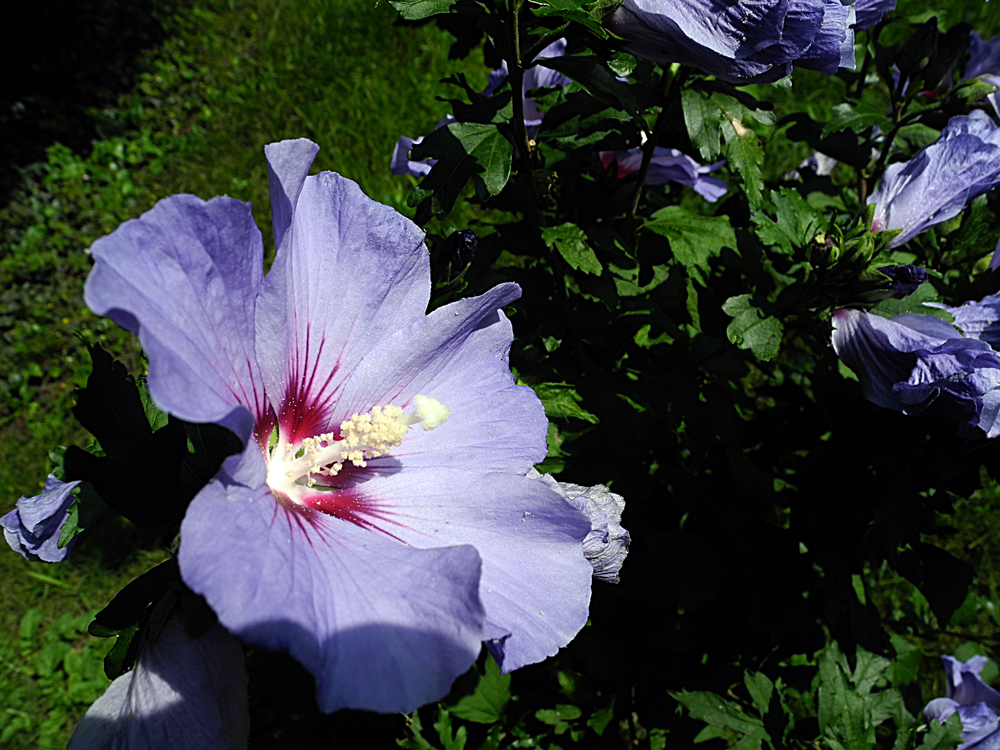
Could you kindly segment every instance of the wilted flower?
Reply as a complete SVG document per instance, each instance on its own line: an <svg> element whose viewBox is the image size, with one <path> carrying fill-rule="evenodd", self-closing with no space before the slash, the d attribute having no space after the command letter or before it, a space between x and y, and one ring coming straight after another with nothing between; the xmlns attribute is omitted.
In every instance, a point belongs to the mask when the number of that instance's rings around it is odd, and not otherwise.
<svg viewBox="0 0 1000 750"><path fill-rule="evenodd" d="M713 0L626 0L605 23L611 31L629 41L629 51L651 60L689 64L727 81L740 83L771 82L790 74L794 66L832 74L840 67L854 68L854 8L837 0L804 0L793 7L784 0L759 0L751 5Z"/></svg>
<svg viewBox="0 0 1000 750"><path fill-rule="evenodd" d="M540 473L533 469L528 472L528 478L538 479L587 516L591 523L591 531L583 542L584 553L593 567L595 579L617 584L620 570L628 553L630 538L629 532L620 525L625 506L624 498L610 491L605 485L597 485L589 488L574 484L558 482L550 475Z"/></svg>
<svg viewBox="0 0 1000 750"><path fill-rule="evenodd" d="M242 648L238 642L215 622L199 633L191 633L180 612L169 616L158 633L147 631L134 668L113 681L106 691L85 713L69 742L68 750L99 750L153 748L166 750L194 748L209 750L240 750L247 747L250 727L246 673Z"/></svg>
<svg viewBox="0 0 1000 750"><path fill-rule="evenodd" d="M540 110L538 104L527 96L527 92L537 88L554 88L563 86L569 82L568 78L548 68L536 65L524 71L522 91L524 118L528 138L536 137L544 115ZM410 174L416 177L421 177L429 173L436 160L415 161L408 158L408 154L413 145L421 143L424 137L413 139L402 135L395 145L390 165L392 174L399 175ZM508 76L507 61L502 61L501 67L490 73L487 85L481 94L491 96ZM536 59L559 57L565 54L566 39L558 39L541 51ZM449 114L437 124L436 129L455 121Z"/></svg>
<svg viewBox="0 0 1000 750"><path fill-rule="evenodd" d="M936 400L958 421L963 423L963 433L970 437L985 433L988 438L1000 435L1000 355L985 342L966 337L945 321L934 316L906 313L889 319L857 310L839 309L833 315L833 346L838 355L858 376L864 396L875 404L909 414L918 414Z"/></svg>
<svg viewBox="0 0 1000 750"><path fill-rule="evenodd" d="M192 500L181 527L179 562L183 581L206 599L225 628L246 642L288 651L316 675L319 707L327 712L343 707L404 712L441 697L474 660L484 639L505 643L504 672L544 659L569 641L588 619L591 568L580 547L591 526L581 514L524 473L545 456L547 424L542 406L530 388L515 386L507 361L512 328L500 309L521 293L512 283L426 313L430 290L429 258L420 229L399 214L365 197L356 184L330 172L306 177L318 146L304 139L267 146L276 258L264 278L262 241L247 204L228 198L170 197L93 245L95 265L84 292L88 306L137 334L149 358L149 393L161 409L188 422L215 422L233 430L246 444L242 454L228 458L218 476Z"/></svg>
<svg viewBox="0 0 1000 750"><path fill-rule="evenodd" d="M909 161L890 165L876 190L867 201L876 204L871 231L902 230L889 244L889 248L899 246L929 227L955 217L974 199L1000 184L1000 130L985 112L974 110L970 115L953 117L944 128L939 139L921 150Z"/></svg>
<svg viewBox="0 0 1000 750"><path fill-rule="evenodd" d="M721 160L710 166L703 166L694 159L685 155L677 149L658 147L654 149L645 181L645 185L660 185L670 181L686 185L692 188L710 202L715 202L727 192L728 186L725 181L707 175L719 169L725 164L725 160ZM618 178L624 178L640 170L642 159L642 150L637 148L624 151L603 151L599 153L602 164L607 168L613 160L617 162Z"/></svg>
<svg viewBox="0 0 1000 750"><path fill-rule="evenodd" d="M942 656L947 675L946 697L932 700L924 709L926 719L936 719L943 724L956 711L961 719L963 729L961 735L963 743L957 750L966 750L994 748L1000 745L1000 693L983 683L979 674L987 662L986 657L976 656L963 663L951 656ZM985 744L979 744L988 738L992 741Z"/></svg>
<svg viewBox="0 0 1000 750"><path fill-rule="evenodd" d="M64 483L52 475L48 475L43 492L37 496L20 498L15 509L0 518L6 541L12 549L31 561L60 562L68 558L77 540L75 536L66 546L59 548L58 543L64 524L69 516L69 509L76 498L71 493L80 481Z"/></svg>

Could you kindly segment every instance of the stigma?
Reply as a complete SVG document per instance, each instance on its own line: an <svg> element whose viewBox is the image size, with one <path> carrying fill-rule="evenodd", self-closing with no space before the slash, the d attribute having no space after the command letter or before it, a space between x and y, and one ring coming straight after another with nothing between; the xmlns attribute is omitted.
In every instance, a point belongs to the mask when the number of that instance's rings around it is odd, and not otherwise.
<svg viewBox="0 0 1000 750"><path fill-rule="evenodd" d="M373 407L369 412L354 415L341 423L339 433L326 433L303 439L299 445L278 442L269 450L267 483L271 490L292 498L297 490L317 485L317 477L335 477L347 463L364 468L369 460L385 454L401 444L410 427L419 424L426 430L434 429L447 421L450 414L449 408L430 396L416 395L413 400L413 410L405 413L401 408L393 405Z"/></svg>

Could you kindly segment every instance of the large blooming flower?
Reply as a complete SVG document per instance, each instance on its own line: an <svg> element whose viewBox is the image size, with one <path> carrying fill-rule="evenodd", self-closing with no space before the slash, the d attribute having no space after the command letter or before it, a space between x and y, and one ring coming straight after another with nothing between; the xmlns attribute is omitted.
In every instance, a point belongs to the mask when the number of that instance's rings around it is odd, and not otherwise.
<svg viewBox="0 0 1000 750"><path fill-rule="evenodd" d="M1000 129L983 111L975 110L968 116L953 117L944 128L938 140L917 152L910 161L889 165L876 191L869 198L867 202L876 204L871 231L902 230L890 243L888 247L897 247L931 226L954 218L974 199L1000 184Z"/></svg>
<svg viewBox="0 0 1000 750"><path fill-rule="evenodd" d="M840 67L854 67L854 8L837 0L690 0L626 0L605 23L609 29L630 42L628 49L635 54L653 60L689 64L727 81L742 83L774 81L791 73L793 67L809 68L831 75Z"/></svg>
<svg viewBox="0 0 1000 750"><path fill-rule="evenodd" d="M983 656L975 656L966 662L961 662L951 656L943 656L942 660L947 674L946 697L932 700L924 709L924 715L929 719L936 719L942 723L957 711L961 720L963 729L961 734L962 742L958 750L992 750L1000 745L1000 693L983 682L979 675L988 660Z"/></svg>
<svg viewBox="0 0 1000 750"><path fill-rule="evenodd" d="M93 245L96 265L84 291L88 306L137 334L149 358L149 391L160 408L190 422L215 422L236 431L246 446L192 502L182 523L179 562L184 583L207 599L225 628L247 642L288 651L316 675L319 707L328 712L343 707L402 712L442 696L488 639L507 671L543 659L569 641L587 620L591 571L580 544L591 528L584 516L525 472L545 455L546 419L531 389L515 386L507 362L512 327L499 309L519 296L518 286L507 284L425 314L430 292L429 261L421 230L396 212L365 197L356 184L330 172L306 177L318 146L299 139L267 146L276 259L264 277L262 241L247 204L232 199L173 196Z"/></svg>
<svg viewBox="0 0 1000 750"><path fill-rule="evenodd" d="M865 397L878 405L915 415L936 401L954 418L962 424L965 435L994 437L1000 434L1000 356L986 342L966 337L945 321L934 316L906 313L889 319L857 310L839 309L833 315L833 346L839 357L857 374Z"/></svg>

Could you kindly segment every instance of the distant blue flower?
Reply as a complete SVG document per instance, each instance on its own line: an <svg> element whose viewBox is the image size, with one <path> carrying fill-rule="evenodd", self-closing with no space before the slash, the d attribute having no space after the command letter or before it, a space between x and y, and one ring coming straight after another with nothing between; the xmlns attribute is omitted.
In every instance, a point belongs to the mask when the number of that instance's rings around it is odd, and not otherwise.
<svg viewBox="0 0 1000 750"><path fill-rule="evenodd" d="M992 438L1000 434L1000 355L985 342L966 337L945 321L934 316L906 313L889 319L857 310L841 309L834 313L832 342L837 355L858 377L864 396L875 404L911 415L919 413L935 402L961 424L960 432L968 437L985 435Z"/></svg>
<svg viewBox="0 0 1000 750"><path fill-rule="evenodd" d="M246 445L191 502L182 523L178 558L182 580L211 605L223 627L246 643L288 651L316 676L318 705L324 712L350 707L387 712L408 711L442 696L475 659L484 640L504 640L504 672L545 659L567 643L587 621L592 571L580 545L591 529L585 516L524 473L547 454L545 409L530 388L516 385L507 360L513 328L500 309L519 297L520 288L508 283L426 313L431 288L430 263L423 232L400 214L364 196L357 184L330 172L307 176L318 146L301 138L266 146L276 255L265 277L262 239L247 204L230 198L171 197L93 244L94 266L83 293L88 306L137 334L149 358L149 392L159 408L186 421L229 426Z"/></svg>
<svg viewBox="0 0 1000 750"><path fill-rule="evenodd" d="M626 0L605 23L609 30L631 42L627 49L637 55L656 61L689 64L727 81L740 83L771 82L790 74L794 66L832 74L840 67L854 68L854 37L855 9L836 0L804 0L796 4L781 0L748 0L742 3L723 0Z"/></svg>
<svg viewBox="0 0 1000 750"><path fill-rule="evenodd" d="M64 483L51 474L47 479L42 493L32 497L20 497L16 508L0 518L6 541L12 549L31 561L60 562L68 558L77 540L76 536L64 547L58 548L58 541L64 524L68 518L70 507L76 499L71 493L80 481Z"/></svg>
<svg viewBox="0 0 1000 750"><path fill-rule="evenodd" d="M942 660L947 674L946 697L932 700L924 709L926 719L936 719L943 724L953 713L958 713L963 727L961 735L963 743L957 750L995 750L1000 744L1000 693L983 683L979 674L987 662L986 657L976 656L966 662L961 662L951 656L943 656Z"/></svg>
<svg viewBox="0 0 1000 750"><path fill-rule="evenodd" d="M725 160L721 160L709 166L703 166L694 159L675 149L658 147L654 150L645 181L645 185L660 185L670 181L686 185L692 188L710 202L714 202L726 194L728 187L727 182L707 175L721 168L725 164ZM642 159L642 150L638 148L625 151L602 151L599 155L603 165L608 168L612 161L617 161L618 177L622 179L640 170Z"/></svg>
<svg viewBox="0 0 1000 750"><path fill-rule="evenodd" d="M620 570L628 553L630 542L629 532L620 525L625 506L624 498L610 491L604 484L587 487L574 484L559 482L550 475L531 469L528 474L528 478L539 480L587 516L591 523L591 531L583 542L584 553L594 569L594 578L611 583L618 583Z"/></svg>
<svg viewBox="0 0 1000 750"><path fill-rule="evenodd" d="M544 114L539 108L538 104L527 96L527 92L539 88L557 88L567 84L569 79L551 69L536 65L524 71L522 92L525 124L528 137L533 138L537 136ZM402 135L395 145L390 165L391 173L397 175L411 174L416 177L421 177L429 173L436 160L415 161L408 158L408 154L413 145L421 143L423 136L413 139ZM507 61L502 61L501 67L490 73L486 87L482 92L484 96L491 96L508 76ZM559 57L565 55L566 39L558 39L540 52L538 58ZM436 128L440 128L456 120L449 114L437 124Z"/></svg>
<svg viewBox="0 0 1000 750"><path fill-rule="evenodd" d="M70 740L67 750L227 750L244 750L249 738L248 681L241 644L215 622L198 635L190 634L182 616L176 613L169 616L158 634L147 630L134 669L115 679L84 715Z"/></svg>
<svg viewBox="0 0 1000 750"><path fill-rule="evenodd" d="M856 21L854 26L856 30L866 30L876 25L889 12L895 8L896 4L896 0L858 0L854 4L856 15Z"/></svg>
<svg viewBox="0 0 1000 750"><path fill-rule="evenodd" d="M876 269L882 274L890 278L893 292L892 297L896 299L902 299L916 291L919 286L928 280L928 273L926 269L912 265L897 265L881 267Z"/></svg>
<svg viewBox="0 0 1000 750"><path fill-rule="evenodd" d="M944 128L939 139L921 150L909 161L890 165L875 192L869 198L867 202L876 204L871 231L902 230L890 243L888 247L897 247L931 226L954 218L974 199L1000 184L1000 129L983 111L975 110L968 116L953 117Z"/></svg>

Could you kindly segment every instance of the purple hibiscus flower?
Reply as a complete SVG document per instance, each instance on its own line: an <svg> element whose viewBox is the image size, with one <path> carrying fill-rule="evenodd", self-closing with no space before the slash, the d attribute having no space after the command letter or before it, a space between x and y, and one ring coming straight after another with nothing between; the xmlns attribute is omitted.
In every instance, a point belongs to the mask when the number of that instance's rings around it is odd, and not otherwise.
<svg viewBox="0 0 1000 750"><path fill-rule="evenodd" d="M429 260L421 230L398 213L365 197L356 184L331 172L306 177L318 146L303 139L267 146L276 258L265 278L261 237L247 204L228 198L170 197L93 245L95 266L84 291L88 306L137 334L149 358L149 390L160 409L190 422L215 422L233 430L246 445L192 501L181 526L179 561L183 582L207 599L224 628L246 642L288 651L315 674L321 710L355 707L387 712L406 711L445 695L455 677L469 668L484 640L503 644L503 671L542 660L572 639L588 618L591 570L580 545L591 526L580 512L524 473L546 455L546 418L532 390L515 385L507 361L512 329L500 308L519 297L519 287L510 283L425 314L430 292Z"/></svg>
<svg viewBox="0 0 1000 750"><path fill-rule="evenodd" d="M524 72L522 92L525 124L528 137L533 139L537 136L544 114L540 109L538 103L528 97L527 92L537 88L554 88L566 85L570 81L565 76L545 67L535 65ZM423 140L423 136L413 139L402 135L395 145L390 165L391 173L397 175L411 174L416 177L421 177L429 173L436 160L413 161L408 158L408 154L413 145L418 144ZM502 61L501 67L490 73L487 85L482 94L490 97L508 76L507 61ZM565 55L566 39L558 39L541 51L536 59L558 57ZM455 121L449 114L437 124L436 129Z"/></svg>
<svg viewBox="0 0 1000 750"><path fill-rule="evenodd" d="M996 86L1000 86L1000 35L988 40L984 40L975 32L970 34L969 60L962 81L983 76L984 82ZM1000 118L1000 90L990 94L985 97Z"/></svg>
<svg viewBox="0 0 1000 750"><path fill-rule="evenodd" d="M896 4L896 0L858 0L853 4L856 15L856 20L854 26L855 30L865 30L871 28L881 21L886 14L895 8Z"/></svg>
<svg viewBox="0 0 1000 750"><path fill-rule="evenodd" d="M630 538L629 532L620 525L625 506L624 498L610 491L604 484L587 487L574 484L558 482L550 475L531 469L528 474L529 478L539 480L584 514L590 520L591 530L583 544L584 554L592 565L594 578L611 583L618 583L620 570L628 553Z"/></svg>
<svg viewBox="0 0 1000 750"><path fill-rule="evenodd" d="M902 230L890 243L888 247L897 247L931 226L954 218L974 199L1000 184L1000 129L983 111L975 110L970 115L953 117L944 128L939 139L921 150L909 161L890 165L876 190L867 201L876 204L871 231Z"/></svg>
<svg viewBox="0 0 1000 750"><path fill-rule="evenodd" d="M981 436L994 437L1000 434L1000 355L985 342L964 336L950 324L934 316L906 313L889 319L857 310L839 309L833 315L833 346L838 355L857 375L865 397L878 405L908 414L918 414L936 401L963 425L960 431L968 437Z"/></svg>
<svg viewBox="0 0 1000 750"><path fill-rule="evenodd" d="M110 750L144 748L167 750L198 748L202 750L240 750L247 747L250 727L247 691L247 679L242 648L237 641L215 622L199 633L193 633L180 612L176 611L166 619L159 633L147 631L134 668L113 681L106 691L88 710L79 723L68 745L68 750Z"/></svg>
<svg viewBox="0 0 1000 750"><path fill-rule="evenodd" d="M924 709L926 719L935 719L942 723L957 711L962 723L962 743L957 750L992 750L1000 745L1000 693L983 683L979 675L987 661L986 657L976 656L963 663L951 656L942 656L947 675L946 697L932 700Z"/></svg>
<svg viewBox="0 0 1000 750"><path fill-rule="evenodd" d="M736 83L769 83L790 74L794 66L832 74L840 67L854 67L854 8L837 0L804 0L793 6L785 0L754 0L737 3L726 0L626 0L605 23L609 29L630 42L628 50L639 56L662 62L679 62L697 67L724 80Z"/></svg>
<svg viewBox="0 0 1000 750"><path fill-rule="evenodd" d="M669 181L677 182L689 186L710 202L715 202L728 191L727 182L707 175L719 169L725 164L725 160L721 160L709 166L703 166L694 159L685 155L676 149L656 147L645 180L645 185L661 185ZM599 155L602 163L606 169L613 161L617 161L618 177L624 178L636 172L641 168L642 150L637 148L624 151L602 151Z"/></svg>
<svg viewBox="0 0 1000 750"><path fill-rule="evenodd" d="M60 562L68 558L76 544L78 537L74 537L66 546L59 548L58 541L64 524L69 516L69 509L76 498L71 493L80 481L64 483L52 475L48 475L42 494L31 497L20 497L15 508L0 519L6 541L12 549L31 561Z"/></svg>

